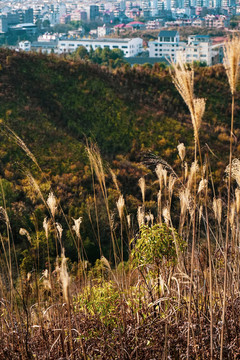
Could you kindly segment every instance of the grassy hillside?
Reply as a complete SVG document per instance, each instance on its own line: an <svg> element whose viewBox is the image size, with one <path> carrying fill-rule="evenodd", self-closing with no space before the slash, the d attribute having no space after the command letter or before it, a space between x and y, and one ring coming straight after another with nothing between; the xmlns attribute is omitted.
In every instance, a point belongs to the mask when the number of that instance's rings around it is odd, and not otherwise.
<svg viewBox="0 0 240 360"><path fill-rule="evenodd" d="M240 266L239 249L240 179L239 139L239 88L232 106L227 78L222 67L195 69L195 95L192 86L191 73L184 67L173 66L175 84L190 110L195 127L194 135L188 110L173 86L169 72L158 65L112 70L82 62L71 62L65 59L40 55L15 53L2 51L0 55L0 136L1 140L0 179L0 359L24 359L133 359L144 360L149 358L194 359L239 359L240 332L239 291ZM238 72L240 40L235 38L229 44L230 70ZM229 138L229 123L231 115L234 130ZM232 88L235 77L228 74Z"/></svg>
<svg viewBox="0 0 240 360"><path fill-rule="evenodd" d="M85 150L86 139L96 141L105 160L116 173L120 188L126 198L130 210L134 215L142 197L137 182L141 175L148 174L147 181L155 178L152 164L152 154L164 159L174 166L180 163L176 148L179 142L184 142L188 149L188 157L191 161L193 147L192 126L186 107L173 86L168 70L162 70L157 64L151 69L123 67L113 72L84 62L72 62L62 59L40 55L17 53L0 50L0 115L2 119L1 134L1 150L0 169L2 178L14 234L21 253L19 227L26 227L34 233L36 225L40 226L46 212L42 202L26 178L26 168L29 168L39 184L46 199L51 187L54 190L69 220L73 217L83 216L82 236L91 262L99 255L93 228L89 221L86 199L91 203L93 194L92 177ZM229 133L227 128L230 120L230 96L226 76L221 65L210 68L196 69L196 95L207 98L206 112L200 136L203 154L209 152L216 178L221 188L223 171L226 164L225 151L228 147ZM43 172L42 174L17 144L6 135L6 123L25 143L37 159ZM107 252L109 241L109 231L105 225L106 219L100 210L104 207L100 196L99 203L99 219L101 227L103 246ZM114 210L118 195L108 174L109 198ZM150 209L156 196L156 190L148 188L147 199ZM75 256L71 240L66 245L69 256L74 260ZM240 119L236 115L236 128L240 127ZM240 149L234 145L235 156L238 156ZM236 100L236 109L239 105L239 95ZM236 129L236 137L240 135L240 131Z"/></svg>

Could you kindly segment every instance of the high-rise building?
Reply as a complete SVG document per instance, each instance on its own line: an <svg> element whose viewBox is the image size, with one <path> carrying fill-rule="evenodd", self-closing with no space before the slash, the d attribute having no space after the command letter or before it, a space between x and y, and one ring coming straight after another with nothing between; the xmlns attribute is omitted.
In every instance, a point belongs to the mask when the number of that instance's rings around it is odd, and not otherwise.
<svg viewBox="0 0 240 360"><path fill-rule="evenodd" d="M99 6L97 5L89 5L87 8L87 15L88 21L94 21L99 15Z"/></svg>
<svg viewBox="0 0 240 360"><path fill-rule="evenodd" d="M7 16L5 15L1 15L0 18L0 33L6 33L8 31L8 27Z"/></svg>

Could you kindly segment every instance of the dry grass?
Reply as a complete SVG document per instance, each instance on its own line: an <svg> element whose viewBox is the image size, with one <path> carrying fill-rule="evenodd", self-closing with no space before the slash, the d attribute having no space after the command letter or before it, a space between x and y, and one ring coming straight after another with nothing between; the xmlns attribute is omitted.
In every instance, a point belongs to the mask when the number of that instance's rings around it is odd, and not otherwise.
<svg viewBox="0 0 240 360"><path fill-rule="evenodd" d="M202 164L199 130L204 113L206 100L195 97L193 84L194 72L181 63L173 66L172 77L191 114L193 126L193 141L195 145L194 160L192 164L185 163L186 151L184 144L179 144L177 148L181 161L179 169L174 170L162 160L156 167L156 182L150 185L147 177L139 180L139 193L142 203L136 214L129 214L115 174L104 165L98 148L91 144L86 147L92 173L96 221L93 222L90 210L89 217L97 235L101 258L93 267L87 262L81 234L82 217L69 219L68 229L73 230L78 260L75 270L70 271L64 248L66 237L63 225L56 221L61 202L51 191L49 195L42 194L39 186L28 173L29 179L49 213L49 219L45 218L42 228L46 238L48 263L43 273L39 273L39 255L34 246L35 241L26 229L20 229L20 233L27 238L34 258L34 271L27 274L19 270L16 260L14 240L11 236L11 225L5 207L0 208L1 219L5 225L7 237L1 237L0 312L0 359L187 359L236 359L240 357L240 303L239 299L240 279L240 239L239 224L240 202L239 159L232 159L232 150L230 141L230 160L226 167L228 182L224 192L219 197L212 181L211 166L207 153ZM98 223L97 194L94 190L97 181L105 205L111 239L112 256L107 259L101 247L101 230ZM234 100L238 69L235 51L240 41L235 38L225 48L225 64L233 97L232 125L231 130L233 134ZM106 181L108 169L117 190L115 209L111 208ZM55 267L51 268L49 252L49 237L55 237L56 254L61 253L61 257L57 257ZM148 189L158 184L158 191L154 213L148 206ZM8 130L36 165L36 160L18 138ZM113 210L118 214L117 219L112 217ZM13 267L17 275L13 278Z"/></svg>

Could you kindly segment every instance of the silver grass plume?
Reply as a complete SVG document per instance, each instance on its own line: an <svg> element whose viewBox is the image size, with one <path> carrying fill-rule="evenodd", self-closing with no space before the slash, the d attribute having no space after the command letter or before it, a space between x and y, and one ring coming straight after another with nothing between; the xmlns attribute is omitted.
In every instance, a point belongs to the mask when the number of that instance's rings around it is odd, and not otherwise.
<svg viewBox="0 0 240 360"><path fill-rule="evenodd" d="M176 181L176 177L171 174L169 177L168 186L169 194L170 198L172 197L174 186Z"/></svg>
<svg viewBox="0 0 240 360"><path fill-rule="evenodd" d="M188 106L190 113L194 113L193 107L194 107L193 103L194 97L194 73L192 69L188 71L188 65L184 64L181 58L176 65L172 60L171 64L174 71L174 72L170 69L172 80L176 88L186 104Z"/></svg>
<svg viewBox="0 0 240 360"><path fill-rule="evenodd" d="M171 219L170 212L170 211L168 207L165 207L162 212L163 217L165 222L168 227Z"/></svg>
<svg viewBox="0 0 240 360"><path fill-rule="evenodd" d="M80 217L77 219L72 218L73 222L74 220L74 225L72 227L73 230L75 231L77 238L80 238L80 226L82 222L82 217Z"/></svg>
<svg viewBox="0 0 240 360"><path fill-rule="evenodd" d="M179 155L180 158L183 163L186 153L186 149L184 143L180 143L177 147Z"/></svg>
<svg viewBox="0 0 240 360"><path fill-rule="evenodd" d="M111 168L109 169L113 180L113 182L118 192L120 192L120 191L117 181L117 176L116 175Z"/></svg>
<svg viewBox="0 0 240 360"><path fill-rule="evenodd" d="M239 74L240 51L240 40L239 36L235 36L230 40L228 40L225 44L224 49L224 53L223 64L225 68L227 75L232 95L234 95L235 91L236 91L236 87Z"/></svg>
<svg viewBox="0 0 240 360"><path fill-rule="evenodd" d="M63 293L63 297L64 297L66 303L69 305L70 301L69 291L70 279L67 269L67 260L65 256L65 251L63 247L62 252L62 254L61 258L62 258L60 270L59 275L60 273L60 280L62 284Z"/></svg>
<svg viewBox="0 0 240 360"><path fill-rule="evenodd" d="M124 195L120 195L118 200L116 204L117 206L118 211L120 220L122 220L123 213L125 202L123 196Z"/></svg>
<svg viewBox="0 0 240 360"><path fill-rule="evenodd" d="M206 179L202 179L199 184L198 191L198 193L200 193L207 188L208 182Z"/></svg>
<svg viewBox="0 0 240 360"><path fill-rule="evenodd" d="M10 226L10 223L8 215L6 210L1 205L0 207L0 218L4 220L2 221L5 221L6 225L9 226Z"/></svg>
<svg viewBox="0 0 240 360"><path fill-rule="evenodd" d="M155 170L159 181L159 185L161 191L162 190L163 178L163 168L161 164L159 164L157 165Z"/></svg>
<svg viewBox="0 0 240 360"><path fill-rule="evenodd" d="M144 226L144 217L145 219L144 207L139 206L138 209L137 214L137 218L139 227L140 229L143 224Z"/></svg>
<svg viewBox="0 0 240 360"><path fill-rule="evenodd" d="M190 205L190 192L189 188L183 188L181 192L179 194L180 204L181 212L181 216L185 216L186 212Z"/></svg>
<svg viewBox="0 0 240 360"><path fill-rule="evenodd" d="M171 64L174 70L175 71L170 70L171 76L174 84L179 93L188 107L191 117L194 130L194 137L196 143L198 138L198 133L201 123L202 119L205 109L205 99L195 98L194 95L194 73L193 69L189 70L188 71L189 65L183 63L183 59L182 61L181 57L176 65L172 60Z"/></svg>
<svg viewBox="0 0 240 360"><path fill-rule="evenodd" d="M216 221L217 220L219 224L221 223L222 211L222 201L219 197L218 199L214 198L213 201L213 210Z"/></svg>
<svg viewBox="0 0 240 360"><path fill-rule="evenodd" d="M138 182L139 186L141 190L142 196L142 200L144 204L145 201L145 190L146 186L144 177L141 177Z"/></svg>
<svg viewBox="0 0 240 360"><path fill-rule="evenodd" d="M230 212L230 216L229 220L232 230L233 228L235 217L235 211L236 205L234 200L231 204Z"/></svg>
<svg viewBox="0 0 240 360"><path fill-rule="evenodd" d="M240 189L238 188L236 188L235 191L236 205L236 209L238 215L240 211Z"/></svg>
<svg viewBox="0 0 240 360"><path fill-rule="evenodd" d="M60 223L56 222L55 225L56 223L56 227L58 235L60 242L61 242L62 237L63 229L62 225Z"/></svg>
<svg viewBox="0 0 240 360"><path fill-rule="evenodd" d="M240 160L238 158L234 158L232 161L232 165L231 174L232 178L235 179L239 187L240 187ZM228 165L225 170L225 171L228 177L229 176L230 170L230 165Z"/></svg>
<svg viewBox="0 0 240 360"><path fill-rule="evenodd" d="M197 161L194 161L191 166L189 175L188 180L187 187L190 189L192 186L193 181L196 174L199 170L199 167Z"/></svg>
<svg viewBox="0 0 240 360"><path fill-rule="evenodd" d="M25 236L26 236L30 244L32 244L32 241L29 233L26 229L22 228L20 228L19 233L20 235Z"/></svg>
<svg viewBox="0 0 240 360"><path fill-rule="evenodd" d="M187 180L188 176L188 165L186 161L184 164L184 172L185 182Z"/></svg>
<svg viewBox="0 0 240 360"><path fill-rule="evenodd" d="M128 227L130 230L131 226L131 214L128 214L127 217L127 221Z"/></svg>
<svg viewBox="0 0 240 360"><path fill-rule="evenodd" d="M193 100L193 112L192 114L190 110L194 132L194 136L196 142L198 138L198 135L202 120L205 110L206 100L203 98L197 98Z"/></svg>
<svg viewBox="0 0 240 360"><path fill-rule="evenodd" d="M50 210L52 217L55 218L55 216L57 209L57 202L56 198L53 193L54 192L50 192L47 200L47 204Z"/></svg>
<svg viewBox="0 0 240 360"><path fill-rule="evenodd" d="M48 221L47 217L45 217L43 223L43 227L45 231L46 238L48 239L49 233L49 219Z"/></svg>

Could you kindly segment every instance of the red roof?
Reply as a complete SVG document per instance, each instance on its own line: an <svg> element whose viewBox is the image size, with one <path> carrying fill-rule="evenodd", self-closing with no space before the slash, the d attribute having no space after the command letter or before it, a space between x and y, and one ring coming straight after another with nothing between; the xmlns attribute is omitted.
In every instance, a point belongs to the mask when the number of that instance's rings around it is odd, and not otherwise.
<svg viewBox="0 0 240 360"><path fill-rule="evenodd" d="M119 25L115 25L114 28L121 28L125 27L125 24L117 24Z"/></svg>
<svg viewBox="0 0 240 360"><path fill-rule="evenodd" d="M146 25L142 22L134 21L127 24L128 25Z"/></svg>

